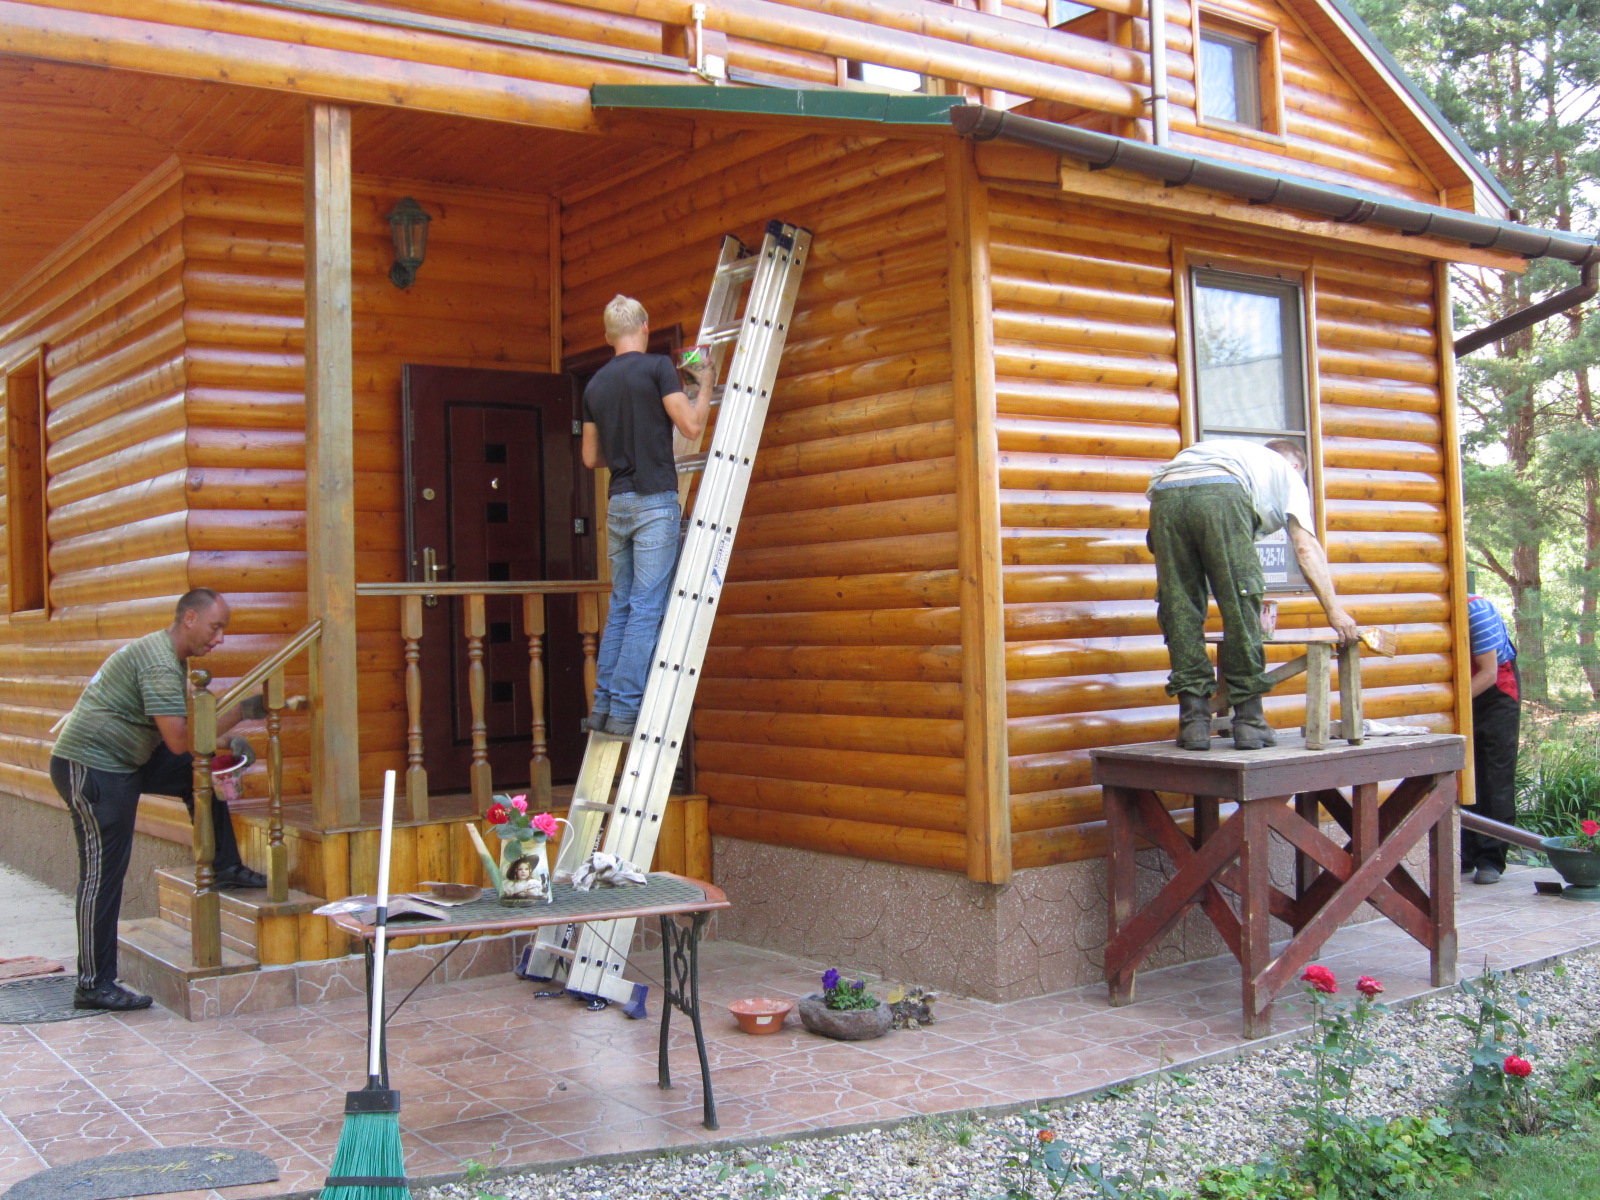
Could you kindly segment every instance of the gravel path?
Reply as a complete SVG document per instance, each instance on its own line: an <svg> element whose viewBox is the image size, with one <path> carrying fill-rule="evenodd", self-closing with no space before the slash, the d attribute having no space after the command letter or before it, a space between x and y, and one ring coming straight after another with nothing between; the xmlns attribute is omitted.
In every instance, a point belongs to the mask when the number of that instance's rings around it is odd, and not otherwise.
<svg viewBox="0 0 1600 1200"><path fill-rule="evenodd" d="M507 1176L423 1192L423 1200L556 1200L739 1200L745 1197L791 1197L809 1200L988 1200L1003 1193L1008 1145L1000 1132L1024 1133L1022 1117L959 1114L858 1133L719 1152L675 1153L618 1164L573 1167L552 1173ZM1248 1162L1300 1132L1282 1110L1288 1093L1278 1071L1310 1061L1300 1042L1292 1042L1166 1079L1160 1122L1167 1148L1159 1153L1171 1187L1186 1185L1207 1164ZM1370 1025L1377 1047L1399 1056L1365 1071L1355 1096L1355 1112L1392 1115L1418 1112L1440 1104L1466 1057L1469 1030L1442 1014L1470 1011L1476 1006L1457 990L1375 1018ZM1600 953L1567 958L1560 967L1516 973L1506 988L1530 993L1530 1007L1560 1018L1538 1041L1537 1067L1551 1066L1600 1033ZM1060 1107L1043 1106L1059 1139L1116 1170L1115 1143L1138 1140L1140 1114L1150 1109L1154 1084L1147 1082ZM1030 1184L1038 1195L1050 1194L1041 1177ZM1352 981L1342 982L1340 1000L1350 994Z"/></svg>

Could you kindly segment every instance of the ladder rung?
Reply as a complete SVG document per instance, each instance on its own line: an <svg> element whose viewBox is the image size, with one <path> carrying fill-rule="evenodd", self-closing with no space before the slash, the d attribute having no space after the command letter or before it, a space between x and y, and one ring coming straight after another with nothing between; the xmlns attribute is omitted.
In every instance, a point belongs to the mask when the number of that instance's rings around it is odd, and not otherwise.
<svg viewBox="0 0 1600 1200"><path fill-rule="evenodd" d="M745 327L745 322L741 320L724 325L716 327L702 334L700 341L713 344L734 340L742 333Z"/></svg>
<svg viewBox="0 0 1600 1200"><path fill-rule="evenodd" d="M696 454L684 455L676 460L676 469L679 475L698 473L704 471L709 457L709 452L701 452Z"/></svg>
<svg viewBox="0 0 1600 1200"><path fill-rule="evenodd" d="M611 812L615 810L615 805L610 803L586 800L573 800L568 807L572 810L598 812Z"/></svg>
<svg viewBox="0 0 1600 1200"><path fill-rule="evenodd" d="M751 254L736 260L721 268L715 273L715 277L725 280L740 281L753 278L760 259L759 255Z"/></svg>
<svg viewBox="0 0 1600 1200"><path fill-rule="evenodd" d="M537 951L570 960L575 959L576 955L575 950L566 946L551 944L542 944L537 946Z"/></svg>

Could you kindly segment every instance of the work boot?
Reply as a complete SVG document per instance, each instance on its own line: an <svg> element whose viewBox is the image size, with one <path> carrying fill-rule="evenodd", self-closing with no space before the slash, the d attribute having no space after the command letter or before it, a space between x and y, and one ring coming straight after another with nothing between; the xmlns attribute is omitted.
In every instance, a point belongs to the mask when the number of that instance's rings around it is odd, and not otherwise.
<svg viewBox="0 0 1600 1200"><path fill-rule="evenodd" d="M1276 745L1275 733L1265 720L1261 696L1257 696L1234 705L1233 710L1232 733L1235 748L1241 750L1253 750Z"/></svg>
<svg viewBox="0 0 1600 1200"><path fill-rule="evenodd" d="M1182 749L1194 751L1206 751L1210 749L1211 733L1211 707L1208 697L1187 693L1179 693L1179 726L1176 744Z"/></svg>

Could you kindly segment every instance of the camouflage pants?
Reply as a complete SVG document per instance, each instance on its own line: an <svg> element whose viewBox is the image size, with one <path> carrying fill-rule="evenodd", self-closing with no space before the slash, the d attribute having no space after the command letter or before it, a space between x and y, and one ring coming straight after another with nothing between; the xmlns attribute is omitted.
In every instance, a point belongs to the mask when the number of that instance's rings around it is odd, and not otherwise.
<svg viewBox="0 0 1600 1200"><path fill-rule="evenodd" d="M1267 692L1259 613L1265 582L1255 544L1256 517L1246 489L1232 481L1157 489L1151 496L1150 530L1146 541L1156 561L1158 620L1172 664L1167 689L1169 695L1192 694L1209 697L1216 689L1216 675L1207 656L1204 639L1208 588L1216 598L1225 637L1221 654L1221 668L1233 705Z"/></svg>

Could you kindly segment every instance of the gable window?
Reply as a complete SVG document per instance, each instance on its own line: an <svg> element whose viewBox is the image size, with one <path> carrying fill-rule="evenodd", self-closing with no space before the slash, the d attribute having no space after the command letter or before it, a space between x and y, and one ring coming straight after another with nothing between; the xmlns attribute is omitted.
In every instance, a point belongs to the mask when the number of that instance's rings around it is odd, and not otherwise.
<svg viewBox="0 0 1600 1200"><path fill-rule="evenodd" d="M1076 0L1047 0L1046 16L1048 25L1053 28L1061 28L1077 18L1096 11L1093 6L1076 2Z"/></svg>
<svg viewBox="0 0 1600 1200"><path fill-rule="evenodd" d="M1203 32L1200 45L1201 113L1203 117L1257 128L1261 128L1261 99L1259 85L1259 45L1254 39L1208 30Z"/></svg>
<svg viewBox="0 0 1600 1200"><path fill-rule="evenodd" d="M1308 436L1308 410L1302 318L1303 292L1299 281L1198 267L1190 272L1194 371L1198 438L1231 437L1263 442L1282 438L1298 442L1311 458ZM1289 546L1286 532L1281 530L1257 541L1269 591L1300 590L1306 586Z"/></svg>
<svg viewBox="0 0 1600 1200"><path fill-rule="evenodd" d="M1201 123L1275 135L1282 133L1281 66L1277 28L1196 6L1193 33L1199 51L1196 62L1197 118Z"/></svg>
<svg viewBox="0 0 1600 1200"><path fill-rule="evenodd" d="M42 350L4 372L5 489L4 509L7 557L7 612L46 612L48 589L48 541L46 529L45 412Z"/></svg>

